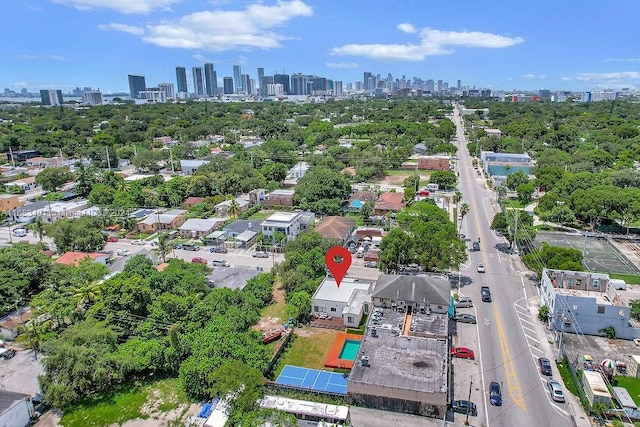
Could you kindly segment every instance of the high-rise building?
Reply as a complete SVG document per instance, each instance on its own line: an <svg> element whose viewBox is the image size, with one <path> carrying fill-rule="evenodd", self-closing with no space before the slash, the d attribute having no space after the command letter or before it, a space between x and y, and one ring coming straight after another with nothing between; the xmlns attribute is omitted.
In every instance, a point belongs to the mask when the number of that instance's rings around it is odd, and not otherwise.
<svg viewBox="0 0 640 427"><path fill-rule="evenodd" d="M363 89L366 91L374 89L371 87L370 86L370 81L372 77L372 73L370 72L364 72L363 79Z"/></svg>
<svg viewBox="0 0 640 427"><path fill-rule="evenodd" d="M258 77L258 83L261 95L264 96L267 94L266 85L264 81L264 68L261 67L257 69Z"/></svg>
<svg viewBox="0 0 640 427"><path fill-rule="evenodd" d="M284 95L284 89L282 85L283 84L268 84L266 88L265 89L266 91L265 96L280 96Z"/></svg>
<svg viewBox="0 0 640 427"><path fill-rule="evenodd" d="M62 92L61 90L40 90L41 100L43 105L50 106L55 106L62 105L63 101Z"/></svg>
<svg viewBox="0 0 640 427"><path fill-rule="evenodd" d="M103 103L103 99L102 94L100 91L96 91L88 90L90 91L85 91L82 93L83 103L89 105L100 105Z"/></svg>
<svg viewBox="0 0 640 427"><path fill-rule="evenodd" d="M309 76L299 73L291 76L290 81L291 79L291 94L296 95L308 95L307 87L309 80Z"/></svg>
<svg viewBox="0 0 640 427"><path fill-rule="evenodd" d="M241 69L240 65L234 65L233 68L233 74L234 92L237 93L242 89L241 70Z"/></svg>
<svg viewBox="0 0 640 427"><path fill-rule="evenodd" d="M204 63L204 74L205 78L206 94L209 96L215 96L217 93L217 74L214 68L214 63Z"/></svg>
<svg viewBox="0 0 640 427"><path fill-rule="evenodd" d="M324 77L320 77L314 76L309 79L312 84L312 90L311 94L320 95L325 95L329 89L328 80Z"/></svg>
<svg viewBox="0 0 640 427"><path fill-rule="evenodd" d="M248 95L254 95L255 93L255 84L254 80L250 78L251 77L247 74L242 74L241 77L242 83L242 87L241 92L242 92Z"/></svg>
<svg viewBox="0 0 640 427"><path fill-rule="evenodd" d="M138 97L138 92L147 90L145 76L141 75L128 75L129 86L130 92L130 96L133 100Z"/></svg>
<svg viewBox="0 0 640 427"><path fill-rule="evenodd" d="M225 95L232 94L234 93L234 81L232 77L224 77L223 80L223 91Z"/></svg>
<svg viewBox="0 0 640 427"><path fill-rule="evenodd" d="M343 82L341 81L334 81L333 84L333 95L336 96L342 96L343 94Z"/></svg>
<svg viewBox="0 0 640 427"><path fill-rule="evenodd" d="M457 88L460 89L461 89L461 81L459 78L457 81Z"/></svg>
<svg viewBox="0 0 640 427"><path fill-rule="evenodd" d="M198 96L204 95L204 73L202 67L192 67L193 81L194 93Z"/></svg>
<svg viewBox="0 0 640 427"><path fill-rule="evenodd" d="M274 77L274 84L282 84L283 86L284 91L285 95L287 95L291 94L290 85L290 79L289 75L283 74L275 74Z"/></svg>
<svg viewBox="0 0 640 427"><path fill-rule="evenodd" d="M176 68L177 90L178 93L187 93L188 91L187 80L186 69L187 68L178 66Z"/></svg>
<svg viewBox="0 0 640 427"><path fill-rule="evenodd" d="M164 83L159 83L157 88L161 91L165 92L166 98L167 99L171 99L175 98L174 87L173 83L166 82Z"/></svg>

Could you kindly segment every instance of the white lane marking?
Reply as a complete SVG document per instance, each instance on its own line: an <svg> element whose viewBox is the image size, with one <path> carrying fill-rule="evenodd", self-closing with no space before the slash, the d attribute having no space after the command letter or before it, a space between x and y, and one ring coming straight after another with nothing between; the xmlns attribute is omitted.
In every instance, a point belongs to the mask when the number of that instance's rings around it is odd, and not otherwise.
<svg viewBox="0 0 640 427"><path fill-rule="evenodd" d="M539 344L540 342L540 341L530 336L525 333L524 332L524 336L528 339L526 340L529 340L533 341Z"/></svg>

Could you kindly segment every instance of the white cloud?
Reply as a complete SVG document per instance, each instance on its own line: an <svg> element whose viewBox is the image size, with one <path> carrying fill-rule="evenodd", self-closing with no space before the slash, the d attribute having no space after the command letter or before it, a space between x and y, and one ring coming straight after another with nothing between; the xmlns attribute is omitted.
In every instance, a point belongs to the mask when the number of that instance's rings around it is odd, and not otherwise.
<svg viewBox="0 0 640 427"><path fill-rule="evenodd" d="M529 80L532 79L545 79L546 77L546 75L537 75L530 73L529 73L521 76L521 79Z"/></svg>
<svg viewBox="0 0 640 427"><path fill-rule="evenodd" d="M358 64L356 63L348 62L340 62L336 63L334 62L329 62L331 63L326 63L326 66L332 68L357 68Z"/></svg>
<svg viewBox="0 0 640 427"><path fill-rule="evenodd" d="M180 2L182 0L53 0L54 2L73 7L80 10L105 9L111 9L124 14L146 14L154 10L166 10L173 4Z"/></svg>
<svg viewBox="0 0 640 427"><path fill-rule="evenodd" d="M274 31L296 17L313 15L313 9L300 0L285 1L281 0L271 7L258 3L252 4L241 10L217 10L196 12L182 17L176 20L146 25L138 35L147 43L169 48L198 49L211 52L218 52L239 49L248 50L252 48L268 49L281 47L280 42L289 38ZM135 27L124 26L119 30L127 32L131 28ZM110 24L108 29L117 29L114 24Z"/></svg>
<svg viewBox="0 0 640 427"><path fill-rule="evenodd" d="M598 88L618 88L625 87L636 88L640 87L640 71L623 71L621 72L597 73L580 73L570 77L562 77L562 80L567 81L577 81L588 84L593 87Z"/></svg>
<svg viewBox="0 0 640 427"><path fill-rule="evenodd" d="M102 24L97 27L100 29L106 31L120 31L128 33L134 35L140 35L144 34L144 28L133 26L128 25L124 24L111 23L109 24Z"/></svg>
<svg viewBox="0 0 640 427"><path fill-rule="evenodd" d="M601 61L603 62L640 62L640 58L607 58L603 60Z"/></svg>
<svg viewBox="0 0 640 427"><path fill-rule="evenodd" d="M451 54L455 51L451 48L456 46L474 48L506 48L524 42L522 37L507 37L496 34L472 31L444 31L427 28L418 29L407 23L403 23L396 26L400 31L410 34L417 34L419 39L418 44L408 42L404 44L350 44L332 49L331 55L339 55L360 56L373 59L382 60L415 61L421 61L429 56Z"/></svg>
<svg viewBox="0 0 640 427"><path fill-rule="evenodd" d="M68 58L60 55L55 55L51 54L45 55L38 55L23 54L19 55L19 60L47 60L60 61L64 61L68 60Z"/></svg>

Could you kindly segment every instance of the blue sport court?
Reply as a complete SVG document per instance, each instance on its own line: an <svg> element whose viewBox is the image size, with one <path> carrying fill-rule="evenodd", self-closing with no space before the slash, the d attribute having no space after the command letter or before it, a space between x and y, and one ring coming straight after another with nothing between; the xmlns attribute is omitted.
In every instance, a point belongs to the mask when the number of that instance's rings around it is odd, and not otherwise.
<svg viewBox="0 0 640 427"><path fill-rule="evenodd" d="M343 374L320 370L306 368L288 365L285 365L277 379L276 383L322 392L333 393L343 395L347 395L347 379Z"/></svg>

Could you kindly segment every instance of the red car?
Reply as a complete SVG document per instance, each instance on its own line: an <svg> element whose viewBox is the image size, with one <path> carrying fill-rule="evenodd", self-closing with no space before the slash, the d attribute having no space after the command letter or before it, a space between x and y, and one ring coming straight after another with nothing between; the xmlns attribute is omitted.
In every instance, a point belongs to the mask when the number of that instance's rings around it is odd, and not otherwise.
<svg viewBox="0 0 640 427"><path fill-rule="evenodd" d="M113 236L111 238L110 236L107 240L107 242L118 242L118 238Z"/></svg>
<svg viewBox="0 0 640 427"><path fill-rule="evenodd" d="M207 264L207 260L203 259L205 258L197 257L193 257L191 261L193 263L197 263L206 265Z"/></svg>
<svg viewBox="0 0 640 427"><path fill-rule="evenodd" d="M475 355L473 351L468 348L464 347L452 347L451 349L451 353L452 357L475 360Z"/></svg>

